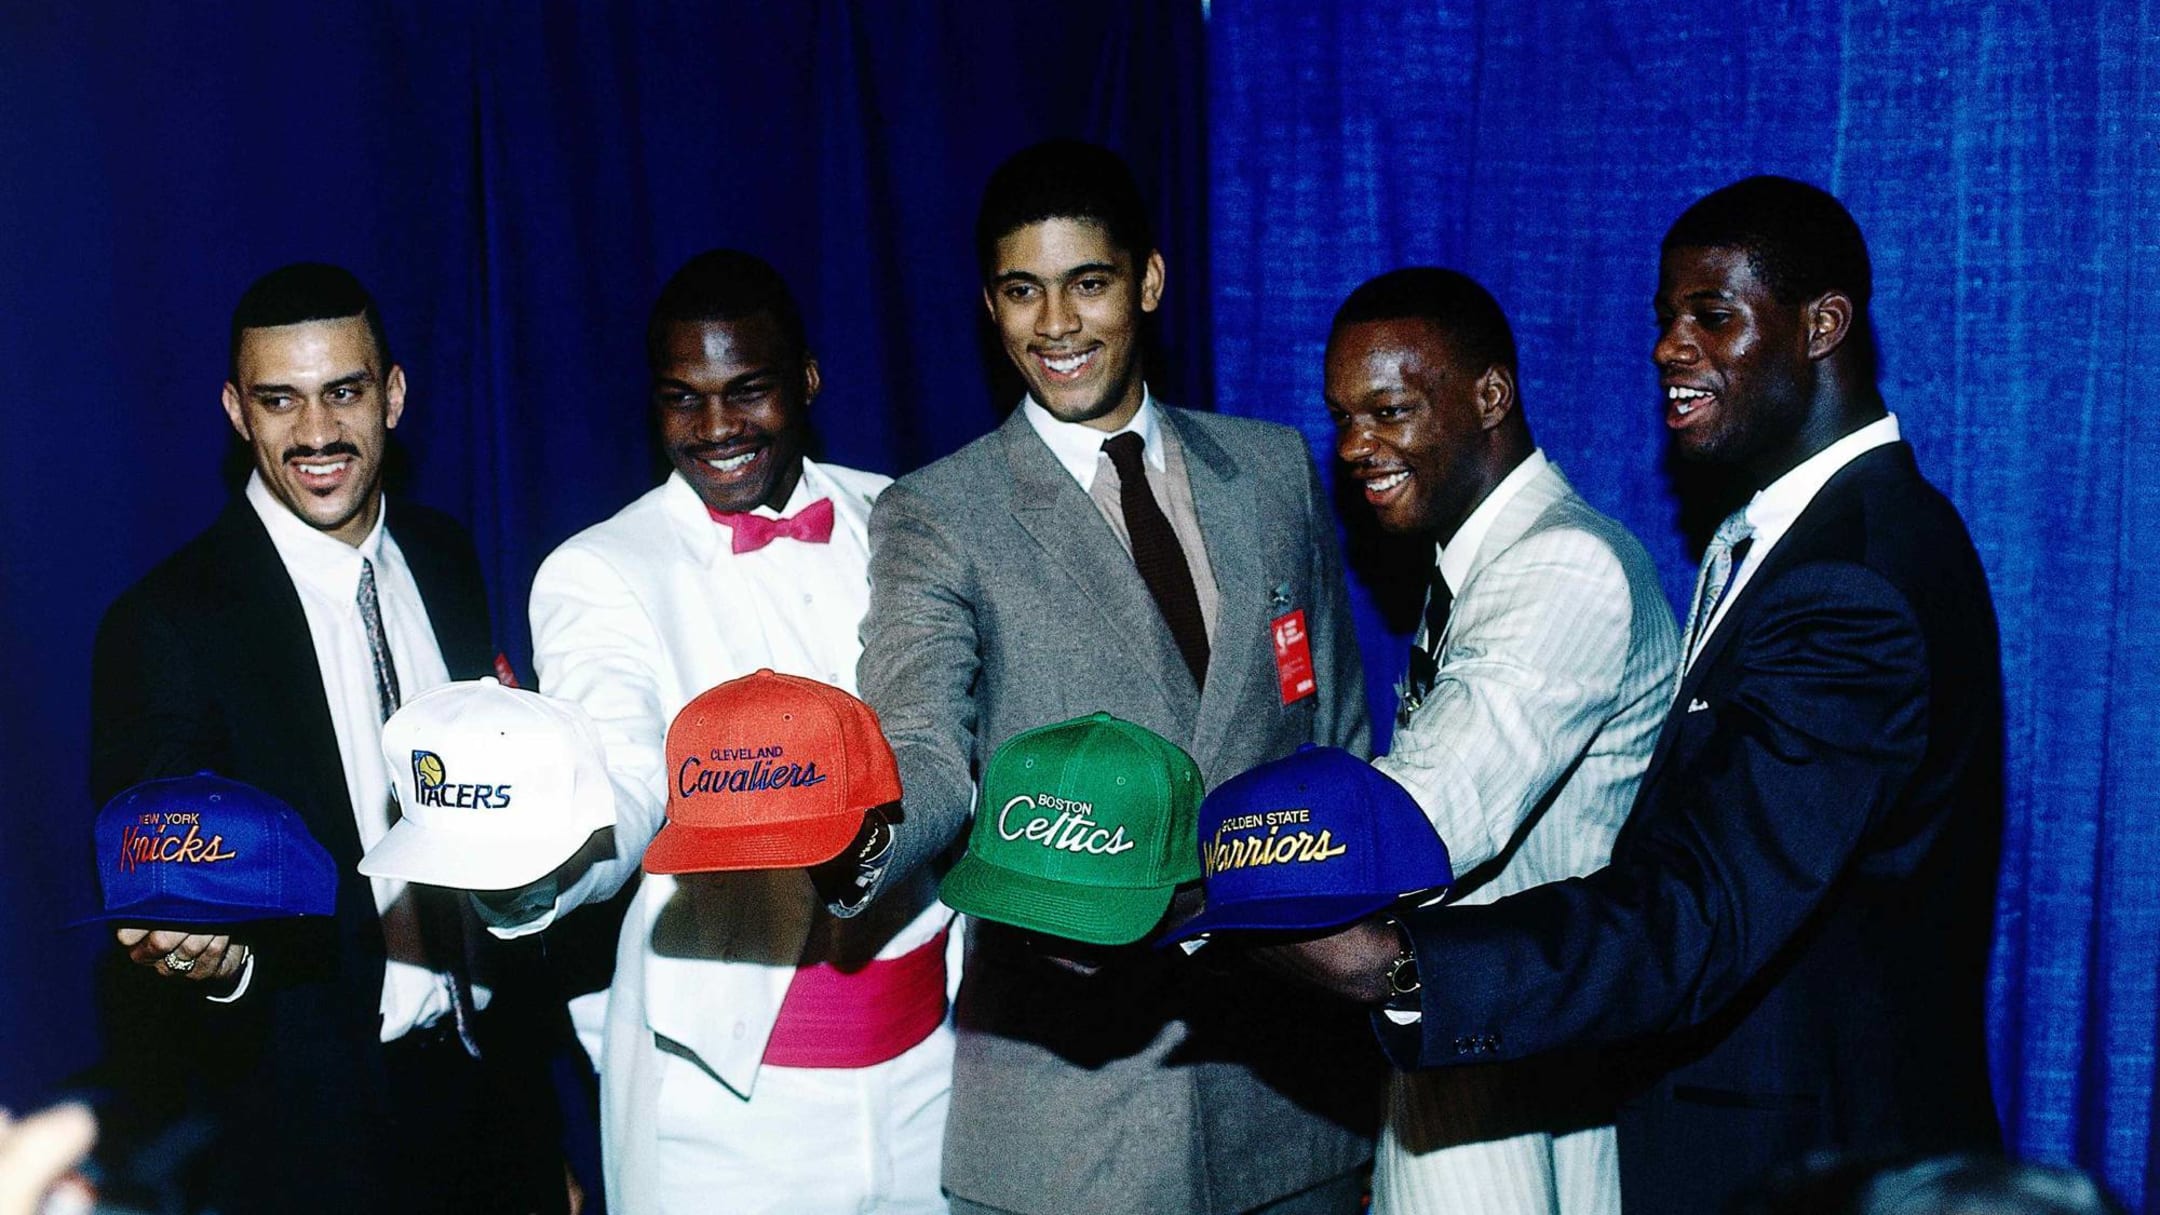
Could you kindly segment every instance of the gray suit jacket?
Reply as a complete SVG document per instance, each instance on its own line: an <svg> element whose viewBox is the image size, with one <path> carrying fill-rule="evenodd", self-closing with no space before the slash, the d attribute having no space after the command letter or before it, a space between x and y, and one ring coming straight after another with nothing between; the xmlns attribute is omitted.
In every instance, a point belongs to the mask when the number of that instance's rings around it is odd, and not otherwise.
<svg viewBox="0 0 2160 1215"><path fill-rule="evenodd" d="M894 484L878 501L870 522L872 592L858 682L897 752L905 795L888 883L963 844L979 772L1000 742L1026 729L1102 709L1156 731L1189 751L1211 786L1310 740L1368 751L1362 680L1333 529L1302 439L1286 427L1164 408L1179 441L1222 602L1204 694L1196 689L1134 564L1098 511L1017 410L999 430ZM1348 1171L1367 1158L1381 1094L1361 1018L1221 961L1177 958L1142 949L1085 980L1064 974L991 925L976 925L957 1009L960 1032L943 1179L955 1196L1012 1211L1242 1211ZM1306 611L1318 692L1286 706L1279 693L1269 625L1278 615Z"/></svg>

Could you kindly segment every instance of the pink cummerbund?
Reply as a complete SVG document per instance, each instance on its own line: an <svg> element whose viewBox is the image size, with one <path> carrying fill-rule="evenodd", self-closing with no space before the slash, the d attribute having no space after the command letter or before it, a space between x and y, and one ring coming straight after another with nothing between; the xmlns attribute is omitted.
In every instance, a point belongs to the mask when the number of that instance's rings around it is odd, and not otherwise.
<svg viewBox="0 0 2160 1215"><path fill-rule="evenodd" d="M799 968L790 984L763 1055L765 1064L802 1068L862 1068L889 1061L926 1039L944 1018L946 1009L946 932L898 958L874 960L858 971L844 972L827 963Z"/></svg>

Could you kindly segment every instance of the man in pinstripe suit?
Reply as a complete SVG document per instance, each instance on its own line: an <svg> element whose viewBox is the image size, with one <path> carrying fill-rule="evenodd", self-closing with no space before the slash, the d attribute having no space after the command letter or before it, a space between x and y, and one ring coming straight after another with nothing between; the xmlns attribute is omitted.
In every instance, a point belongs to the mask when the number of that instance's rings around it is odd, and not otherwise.
<svg viewBox="0 0 2160 1215"><path fill-rule="evenodd" d="M1391 754L1374 762L1414 794L1451 850L1460 878L1450 898L1475 903L1602 867L1634 797L1669 703L1678 657L1676 630L1650 560L1632 534L1585 503L1535 445L1517 399L1515 346L1506 319L1492 297L1465 275L1433 267L1389 272L1359 287L1336 313L1327 349L1326 396L1342 462L1385 531L1434 537L1438 551L1433 581L1401 697ZM1526 1062L1395 1075L1375 1172L1376 1211L1616 1214L1620 1191L1609 1104L1586 1059L1557 1056Z"/></svg>

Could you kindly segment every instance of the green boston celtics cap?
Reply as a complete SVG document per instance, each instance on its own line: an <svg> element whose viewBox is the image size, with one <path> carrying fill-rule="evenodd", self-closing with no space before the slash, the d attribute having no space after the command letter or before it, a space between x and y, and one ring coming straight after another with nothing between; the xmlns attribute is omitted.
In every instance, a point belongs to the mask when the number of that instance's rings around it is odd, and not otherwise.
<svg viewBox="0 0 2160 1215"><path fill-rule="evenodd" d="M1101 712L1013 735L993 755L982 779L980 799L966 853L947 874L939 892L946 905L970 915L1094 945L1122 945L1140 940L1160 922L1178 886L1201 879L1197 818L1203 787L1198 767L1179 747L1140 726Z"/></svg>

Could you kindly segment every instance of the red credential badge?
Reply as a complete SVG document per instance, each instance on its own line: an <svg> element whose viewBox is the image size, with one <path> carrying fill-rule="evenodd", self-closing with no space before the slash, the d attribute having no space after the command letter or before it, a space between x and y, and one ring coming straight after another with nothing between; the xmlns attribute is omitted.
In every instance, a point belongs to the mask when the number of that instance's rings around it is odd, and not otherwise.
<svg viewBox="0 0 2160 1215"><path fill-rule="evenodd" d="M1305 612L1300 608L1272 621L1271 632L1281 697L1285 705L1316 694L1316 682L1306 626Z"/></svg>

